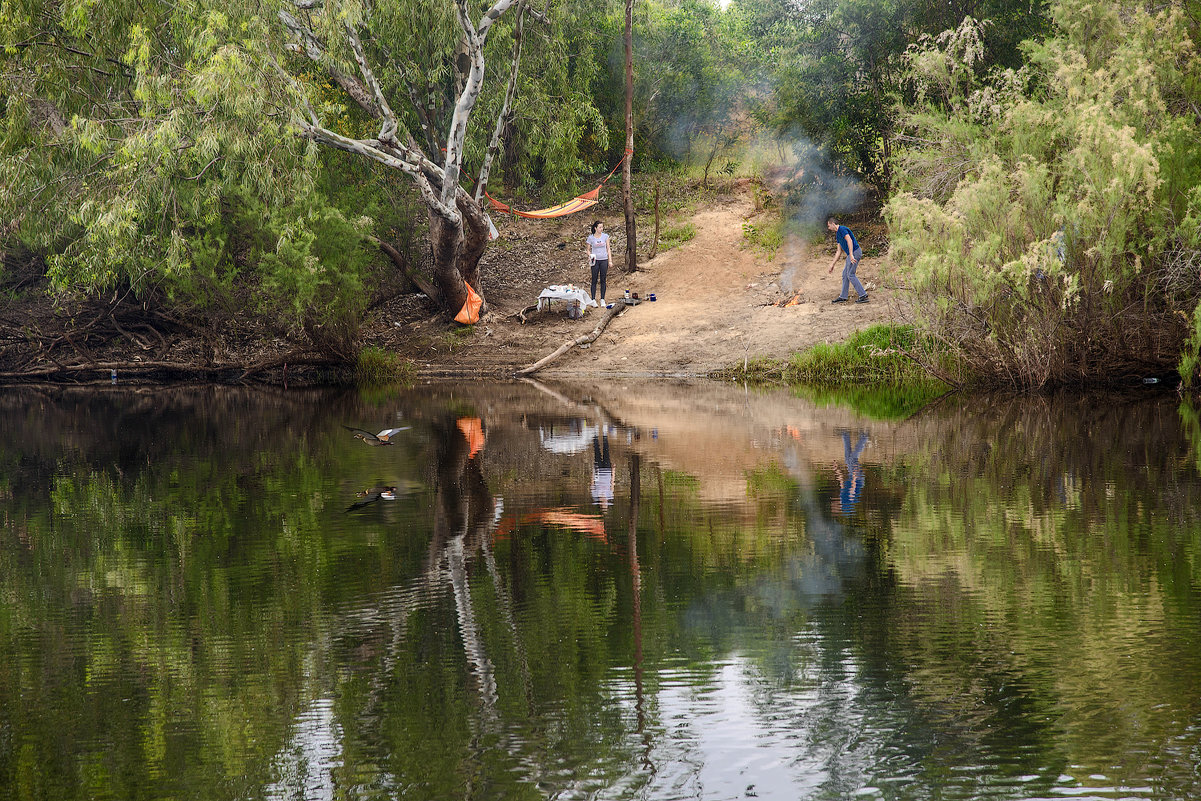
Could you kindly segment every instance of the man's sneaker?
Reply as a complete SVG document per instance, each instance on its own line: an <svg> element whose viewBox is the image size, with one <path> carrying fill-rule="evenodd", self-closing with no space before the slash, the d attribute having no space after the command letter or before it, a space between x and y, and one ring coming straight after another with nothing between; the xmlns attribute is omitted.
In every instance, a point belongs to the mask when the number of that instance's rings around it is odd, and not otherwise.
<svg viewBox="0 0 1201 801"><path fill-rule="evenodd" d="M835 303L844 303L848 302L848 298L841 297L837 297L830 302Z"/></svg>
<svg viewBox="0 0 1201 801"><path fill-rule="evenodd" d="M855 303L866 303L870 300L867 295L861 295L856 299Z"/></svg>

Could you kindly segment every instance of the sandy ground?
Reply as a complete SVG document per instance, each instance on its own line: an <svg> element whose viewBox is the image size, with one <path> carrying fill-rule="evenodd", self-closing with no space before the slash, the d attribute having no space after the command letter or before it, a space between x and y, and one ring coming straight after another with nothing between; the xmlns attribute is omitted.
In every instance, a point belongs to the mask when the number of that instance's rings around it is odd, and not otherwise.
<svg viewBox="0 0 1201 801"><path fill-rule="evenodd" d="M746 187L673 223L691 222L697 231L693 239L642 264L638 273L626 274L619 265L610 268L608 299L617 302L627 288L645 298L653 291L658 299L625 309L589 347L573 349L538 374L548 376L616 375L700 377L756 357L779 359L817 343L842 341L854 330L892 318L893 292L881 282L879 259L864 257L857 272L869 289L870 303L831 304L840 289L841 260L832 275L827 272L833 253L832 236L817 244L792 239L772 259L744 244L743 224L757 220L751 193ZM473 329L451 337L438 333L439 322L398 324L392 348L415 360L421 373L428 375L510 374L552 352L563 343L592 331L603 313L593 308L580 320L569 319L563 308L528 314L524 325L514 313L534 302L543 285L573 283L587 288L589 277L582 243L593 214L552 221L511 220L501 224L502 238L486 255L485 275L493 277L485 289L493 313ZM616 257L625 251L620 217L607 213ZM795 306L777 305L795 298Z"/></svg>
<svg viewBox="0 0 1201 801"><path fill-rule="evenodd" d="M663 375L704 375L757 356L781 358L817 343L839 341L858 328L889 319L887 292L880 290L873 260L865 258L859 268L860 280L873 284L868 304L831 304L840 289L841 261L831 276L828 271L832 250L796 240L788 242L770 262L765 255L743 246L743 223L751 219L753 209L746 195L738 195L723 203L700 211L691 219L698 232L692 240L642 265L643 269L632 276L618 274L611 282L610 299L618 298L626 287L644 297L655 292L658 301L641 303L617 318L589 351L582 351L558 366L555 372L564 374L577 371ZM783 308L774 304L795 298L800 302Z"/></svg>

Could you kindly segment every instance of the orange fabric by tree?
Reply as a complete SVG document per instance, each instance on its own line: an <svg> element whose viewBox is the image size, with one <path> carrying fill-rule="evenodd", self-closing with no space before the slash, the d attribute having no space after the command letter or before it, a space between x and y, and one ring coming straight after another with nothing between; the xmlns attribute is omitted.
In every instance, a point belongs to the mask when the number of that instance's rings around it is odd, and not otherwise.
<svg viewBox="0 0 1201 801"><path fill-rule="evenodd" d="M482 299L472 288L467 282L463 282L467 292L467 297L463 306L459 313L454 317L455 321L465 324L474 324L478 322L479 318L479 312L482 306Z"/></svg>

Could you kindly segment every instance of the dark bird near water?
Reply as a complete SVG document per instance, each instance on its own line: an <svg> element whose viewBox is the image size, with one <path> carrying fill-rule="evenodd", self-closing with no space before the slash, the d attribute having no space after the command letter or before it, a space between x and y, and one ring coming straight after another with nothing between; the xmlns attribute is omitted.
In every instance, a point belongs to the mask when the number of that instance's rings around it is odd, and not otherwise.
<svg viewBox="0 0 1201 801"><path fill-rule="evenodd" d="M396 500L396 486L391 485L389 486L380 486L372 487L356 493L356 496L362 499L350 505L345 511L349 512L382 500Z"/></svg>
<svg viewBox="0 0 1201 801"><path fill-rule="evenodd" d="M393 444L390 439L396 434L405 430L409 430L410 427L388 428L381 431L377 434L361 429L343 425L343 427L352 432L354 437L360 439L369 445L376 446Z"/></svg>

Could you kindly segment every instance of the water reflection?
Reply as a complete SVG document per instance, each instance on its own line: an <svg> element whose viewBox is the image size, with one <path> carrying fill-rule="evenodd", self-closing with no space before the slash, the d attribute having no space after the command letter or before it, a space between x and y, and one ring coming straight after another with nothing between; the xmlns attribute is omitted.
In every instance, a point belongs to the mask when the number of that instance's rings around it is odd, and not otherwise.
<svg viewBox="0 0 1201 801"><path fill-rule="evenodd" d="M0 798L809 798L1190 798L1201 794L1201 521L1198 417L1167 400L1046 400L946 402L904 422L877 422L789 395L709 385L549 386L530 383L428 386L382 398L201 388L146 393L16 389L0 397ZM363 420L408 427L386 447L367 448L343 429Z"/></svg>

